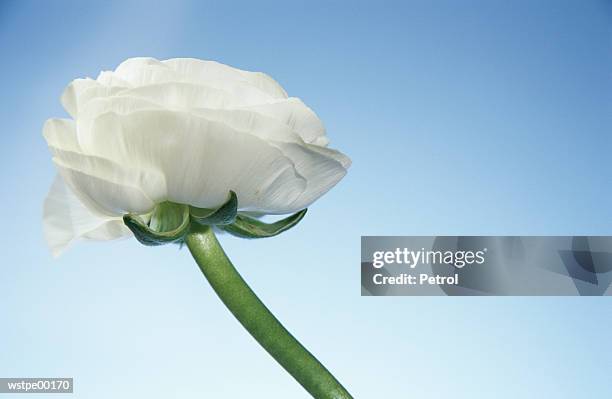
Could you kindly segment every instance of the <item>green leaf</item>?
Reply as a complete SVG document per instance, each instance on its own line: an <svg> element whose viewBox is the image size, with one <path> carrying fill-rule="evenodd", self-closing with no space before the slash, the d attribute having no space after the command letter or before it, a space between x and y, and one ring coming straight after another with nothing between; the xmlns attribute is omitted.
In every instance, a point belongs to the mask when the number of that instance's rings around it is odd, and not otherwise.
<svg viewBox="0 0 612 399"><path fill-rule="evenodd" d="M236 218L238 205L238 201L236 193L231 190L225 203L216 209L199 208L191 206L190 209L190 214L195 221L203 225L228 225L234 222Z"/></svg>
<svg viewBox="0 0 612 399"><path fill-rule="evenodd" d="M275 236L291 228L301 221L307 212L307 208L288 217L272 223L265 223L255 219L242 215L237 215L234 223L228 225L218 226L222 229L235 236L246 238L263 238Z"/></svg>
<svg viewBox="0 0 612 399"><path fill-rule="evenodd" d="M155 246L182 241L189 228L190 222L189 211L189 207L185 205L181 205L168 202L158 204L151 214L149 223L145 223L143 219L138 215L128 214L123 216L123 220L125 224L134 234L138 241L147 246Z"/></svg>

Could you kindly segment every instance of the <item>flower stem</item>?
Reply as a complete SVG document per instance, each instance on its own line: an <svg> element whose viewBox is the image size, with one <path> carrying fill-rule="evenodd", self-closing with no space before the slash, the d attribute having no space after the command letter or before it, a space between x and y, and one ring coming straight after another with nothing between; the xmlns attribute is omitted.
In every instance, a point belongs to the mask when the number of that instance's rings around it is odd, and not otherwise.
<svg viewBox="0 0 612 399"><path fill-rule="evenodd" d="M193 227L184 240L201 270L219 297L227 307L244 327L270 355L294 377L315 399L342 399L353 398L348 392L320 362L290 334L254 293L236 270L223 250L210 227L198 225Z"/></svg>

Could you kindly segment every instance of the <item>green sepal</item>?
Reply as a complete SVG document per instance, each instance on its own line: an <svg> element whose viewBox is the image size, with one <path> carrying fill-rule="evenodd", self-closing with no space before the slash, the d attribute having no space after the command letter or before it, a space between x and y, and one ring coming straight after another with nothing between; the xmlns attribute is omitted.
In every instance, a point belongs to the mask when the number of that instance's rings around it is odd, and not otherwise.
<svg viewBox="0 0 612 399"><path fill-rule="evenodd" d="M255 219L242 215L237 215L234 223L228 225L220 226L218 227L235 236L243 238L263 238L275 236L291 228L300 222L307 212L307 208L288 217L272 223L265 223Z"/></svg>
<svg viewBox="0 0 612 399"><path fill-rule="evenodd" d="M189 206L165 202L158 204L151 214L149 223L145 223L143 219L138 215L128 214L123 216L123 220L125 224L134 234L138 241L147 246L155 246L182 241L184 237L189 230L190 223Z"/></svg>
<svg viewBox="0 0 612 399"><path fill-rule="evenodd" d="M191 206L189 207L191 216L197 223L204 225L228 225L232 223L236 220L238 205L238 201L236 193L231 190L225 203L216 209L199 208Z"/></svg>

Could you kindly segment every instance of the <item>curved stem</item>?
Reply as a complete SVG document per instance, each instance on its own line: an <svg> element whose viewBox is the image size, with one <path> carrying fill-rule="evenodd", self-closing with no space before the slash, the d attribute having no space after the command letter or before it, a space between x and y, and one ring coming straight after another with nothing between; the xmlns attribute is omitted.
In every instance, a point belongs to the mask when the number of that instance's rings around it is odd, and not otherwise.
<svg viewBox="0 0 612 399"><path fill-rule="evenodd" d="M343 399L352 398L348 392L321 363L290 334L259 299L242 278L224 252L210 227L204 226L195 226L187 235L185 241L195 260L217 294L223 302L245 328L275 360L287 370L312 396L318 399Z"/></svg>

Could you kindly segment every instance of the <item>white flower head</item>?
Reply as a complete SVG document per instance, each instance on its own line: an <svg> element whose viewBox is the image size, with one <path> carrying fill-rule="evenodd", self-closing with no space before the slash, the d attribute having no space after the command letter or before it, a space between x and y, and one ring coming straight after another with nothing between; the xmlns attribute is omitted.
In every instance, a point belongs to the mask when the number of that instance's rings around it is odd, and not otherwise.
<svg viewBox="0 0 612 399"><path fill-rule="evenodd" d="M346 173L351 160L341 153L329 148L324 126L315 113L297 98L290 97L276 81L262 73L245 71L215 62L192 59L173 59L161 61L151 58L131 58L119 65L115 71L102 71L96 79L75 79L64 91L61 100L71 119L49 119L44 125L44 133L59 173L45 202L44 211L45 236L54 255L58 255L76 238L106 240L132 235L121 219L126 214L147 215L159 204L167 202L211 209L221 206L232 191L236 193L239 211L263 214L285 214L304 209L335 185Z"/></svg>

